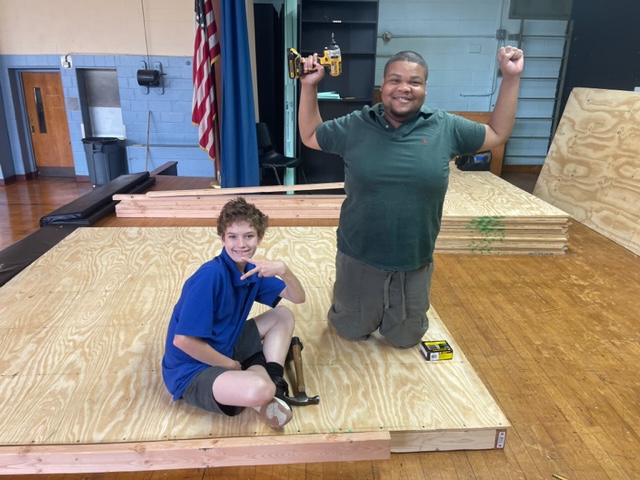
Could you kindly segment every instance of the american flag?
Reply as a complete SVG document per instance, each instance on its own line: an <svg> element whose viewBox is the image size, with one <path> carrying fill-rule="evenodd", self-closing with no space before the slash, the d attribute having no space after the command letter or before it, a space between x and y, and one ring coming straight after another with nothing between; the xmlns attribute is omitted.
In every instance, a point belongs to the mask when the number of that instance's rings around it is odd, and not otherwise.
<svg viewBox="0 0 640 480"><path fill-rule="evenodd" d="M199 145L208 152L210 159L215 160L215 133L214 128L217 110L215 92L215 78L213 70L214 63L220 56L220 45L218 39L212 4L212 0L195 0L195 37L193 61L193 87L192 122L198 126Z"/></svg>

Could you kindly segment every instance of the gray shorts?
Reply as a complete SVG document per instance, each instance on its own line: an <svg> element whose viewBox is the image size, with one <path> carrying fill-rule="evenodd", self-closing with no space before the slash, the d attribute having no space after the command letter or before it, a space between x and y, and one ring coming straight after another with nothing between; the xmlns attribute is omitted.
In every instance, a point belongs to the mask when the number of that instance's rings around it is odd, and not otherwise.
<svg viewBox="0 0 640 480"><path fill-rule="evenodd" d="M214 413L221 413L230 416L238 415L245 407L224 405L217 402L213 396L213 384L219 375L230 370L228 368L216 366L210 366L196 374L187 386L182 397L186 402L192 405ZM246 321L234 348L233 359L242 362L256 353L262 350L262 345L260 335L257 327L253 318Z"/></svg>
<svg viewBox="0 0 640 480"><path fill-rule="evenodd" d="M387 271L374 268L338 251L336 255L336 279L334 284L332 304L328 313L328 319L340 335L353 340L365 339L376 330L392 344L399 347L408 348L418 343L428 328L429 291L433 269L433 263L413 271Z"/></svg>

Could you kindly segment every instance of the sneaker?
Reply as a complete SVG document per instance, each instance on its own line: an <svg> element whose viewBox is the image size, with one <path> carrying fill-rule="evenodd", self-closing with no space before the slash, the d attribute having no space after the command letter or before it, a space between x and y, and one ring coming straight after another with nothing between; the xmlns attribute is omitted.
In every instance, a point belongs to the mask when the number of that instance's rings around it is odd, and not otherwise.
<svg viewBox="0 0 640 480"><path fill-rule="evenodd" d="M266 424L273 428L280 428L287 424L293 418L293 413L291 408L286 401L274 396L272 400L261 406L256 407L252 407Z"/></svg>

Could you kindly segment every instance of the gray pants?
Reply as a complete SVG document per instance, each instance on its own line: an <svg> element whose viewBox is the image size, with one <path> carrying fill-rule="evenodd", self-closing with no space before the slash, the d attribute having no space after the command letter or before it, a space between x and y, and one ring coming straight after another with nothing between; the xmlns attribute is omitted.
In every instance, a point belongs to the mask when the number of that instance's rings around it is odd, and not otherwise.
<svg viewBox="0 0 640 480"><path fill-rule="evenodd" d="M399 347L408 348L418 343L428 328L429 291L433 269L433 263L412 271L392 271L380 270L358 261L338 251L336 257L336 279L334 284L332 305L328 313L328 319L340 335L352 340L365 339L376 330L392 344Z"/></svg>

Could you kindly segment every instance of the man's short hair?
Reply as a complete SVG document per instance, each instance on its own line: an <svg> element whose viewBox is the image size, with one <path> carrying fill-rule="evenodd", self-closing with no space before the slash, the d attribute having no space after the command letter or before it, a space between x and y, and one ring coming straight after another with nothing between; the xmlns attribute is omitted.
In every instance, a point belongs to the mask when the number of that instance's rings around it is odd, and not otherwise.
<svg viewBox="0 0 640 480"><path fill-rule="evenodd" d="M258 238L262 239L268 226L268 216L259 210L255 205L248 202L242 197L238 197L228 201L221 210L217 220L217 232L220 237L223 237L227 229L233 224L241 222L246 222L257 231Z"/></svg>
<svg viewBox="0 0 640 480"><path fill-rule="evenodd" d="M419 54L413 51L402 51L393 55L386 63L384 69L383 76L386 76L387 70L390 64L399 61L404 61L408 62L415 63L423 67L425 71L425 81L428 77L428 67L426 62L423 57Z"/></svg>

